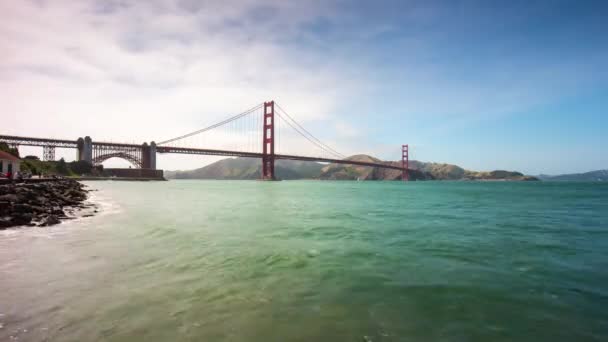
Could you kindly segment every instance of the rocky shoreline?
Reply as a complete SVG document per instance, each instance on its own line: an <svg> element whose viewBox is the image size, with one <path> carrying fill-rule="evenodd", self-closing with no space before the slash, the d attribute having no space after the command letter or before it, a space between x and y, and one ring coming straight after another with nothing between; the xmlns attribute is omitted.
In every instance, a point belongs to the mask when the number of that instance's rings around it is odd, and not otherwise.
<svg viewBox="0 0 608 342"><path fill-rule="evenodd" d="M98 211L93 204L84 203L88 197L88 191L84 185L74 180L65 179L33 183L15 183L0 185L0 230L17 226L36 226L41 227L55 225L66 219L73 219L79 216L91 216ZM84 210L89 213L83 214Z"/></svg>

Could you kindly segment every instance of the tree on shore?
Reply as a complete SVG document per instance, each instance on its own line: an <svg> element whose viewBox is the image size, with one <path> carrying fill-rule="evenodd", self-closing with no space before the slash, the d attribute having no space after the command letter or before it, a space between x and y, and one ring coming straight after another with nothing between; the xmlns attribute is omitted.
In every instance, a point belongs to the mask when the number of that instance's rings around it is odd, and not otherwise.
<svg viewBox="0 0 608 342"><path fill-rule="evenodd" d="M57 163L56 168L57 173L61 175L68 175L69 173L69 169L67 164L64 159L65 158L61 158Z"/></svg>
<svg viewBox="0 0 608 342"><path fill-rule="evenodd" d="M0 142L0 151L3 151L8 153L14 156L19 158L19 153L18 148L12 148L5 142Z"/></svg>
<svg viewBox="0 0 608 342"><path fill-rule="evenodd" d="M89 162L82 160L78 161L74 161L69 163L69 169L74 173L80 175L90 174L92 170L93 166Z"/></svg>

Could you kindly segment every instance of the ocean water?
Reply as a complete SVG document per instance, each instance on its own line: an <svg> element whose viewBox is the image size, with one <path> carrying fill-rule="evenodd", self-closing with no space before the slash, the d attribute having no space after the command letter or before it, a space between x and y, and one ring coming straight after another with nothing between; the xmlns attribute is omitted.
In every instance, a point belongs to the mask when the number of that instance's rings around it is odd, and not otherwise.
<svg viewBox="0 0 608 342"><path fill-rule="evenodd" d="M233 181L171 181L167 182L90 182L93 200L101 205L101 214L48 228L28 228L0 231L0 341L468 341L608 341L608 183L403 182Z"/></svg>

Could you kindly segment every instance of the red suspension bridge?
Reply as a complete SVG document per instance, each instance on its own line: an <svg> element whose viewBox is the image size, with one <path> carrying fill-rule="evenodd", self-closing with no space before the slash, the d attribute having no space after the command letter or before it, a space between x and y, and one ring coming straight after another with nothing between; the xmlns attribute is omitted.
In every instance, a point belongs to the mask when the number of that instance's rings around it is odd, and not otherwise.
<svg viewBox="0 0 608 342"><path fill-rule="evenodd" d="M0 140L12 146L42 146L44 160L54 160L55 148L77 148L77 160L83 160L97 165L110 158L123 158L136 167L143 169L156 169L156 153L170 153L259 158L262 162L261 179L275 180L275 161L281 159L346 164L401 170L403 180L409 180L409 145L402 145L401 166L389 163L351 160L314 136L276 103L270 100L220 122L195 131L156 143L135 144L93 141L89 136L72 140L0 135Z"/></svg>

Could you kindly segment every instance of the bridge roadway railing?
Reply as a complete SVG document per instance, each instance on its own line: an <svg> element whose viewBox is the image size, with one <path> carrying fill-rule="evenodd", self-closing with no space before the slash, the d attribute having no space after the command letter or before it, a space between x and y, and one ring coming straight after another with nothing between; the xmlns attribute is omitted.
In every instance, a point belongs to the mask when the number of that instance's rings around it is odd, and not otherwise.
<svg viewBox="0 0 608 342"><path fill-rule="evenodd" d="M167 153L190 154L224 156L259 158L264 158L262 153L223 150L205 149L181 147L157 146L156 149L157 153ZM70 140L43 138L25 137L4 135L0 135L0 140L11 145L42 146L49 146L69 148L78 148L77 140ZM273 159L295 160L332 163L355 165L393 169L402 171L405 168L385 163L379 163L360 161L341 159L335 159L275 154ZM116 147L141 149L142 145L124 143L104 142L99 142L93 141L92 144L98 146Z"/></svg>
<svg viewBox="0 0 608 342"><path fill-rule="evenodd" d="M48 138L42 138L28 137L4 135L0 135L0 141L5 142L10 145L35 146L48 146L68 148L78 148L77 140L54 139ZM116 147L137 148L141 148L142 145L126 143L121 143L97 141L92 141L93 145L101 146Z"/></svg>
<svg viewBox="0 0 608 342"><path fill-rule="evenodd" d="M69 148L77 148L77 141L75 140L52 139L48 138L44 138L24 137L18 136L0 135L0 141L5 142L10 145L38 146L49 146Z"/></svg>
<svg viewBox="0 0 608 342"><path fill-rule="evenodd" d="M388 162L383 162L377 163L371 162L359 161L344 159L333 159L325 158L309 157L289 155L279 155L275 155L275 159L279 159L298 160L303 161L324 162L331 163L344 164L364 166L384 168L389 169L393 169L401 171L404 169L402 167L388 164Z"/></svg>
<svg viewBox="0 0 608 342"><path fill-rule="evenodd" d="M189 154L202 155L225 156L243 157L258 158L262 158L262 153L248 152L243 152L226 150L206 149L179 147L157 146L156 149L157 153L166 153Z"/></svg>

